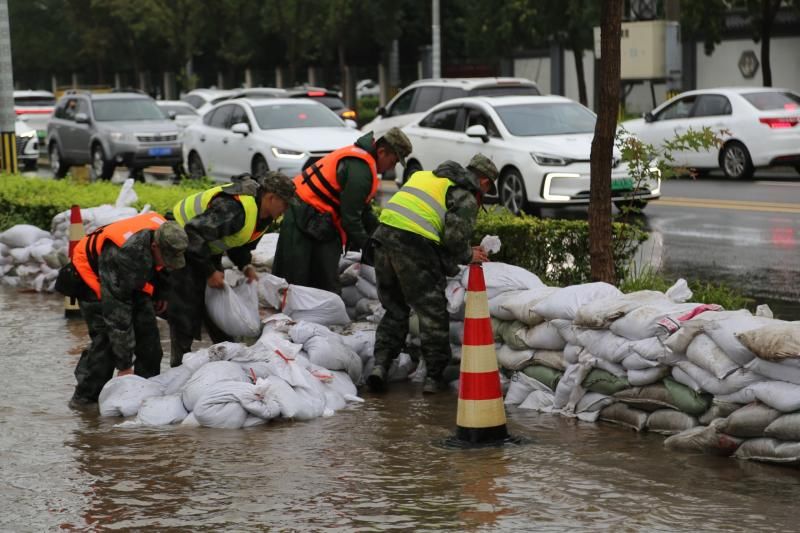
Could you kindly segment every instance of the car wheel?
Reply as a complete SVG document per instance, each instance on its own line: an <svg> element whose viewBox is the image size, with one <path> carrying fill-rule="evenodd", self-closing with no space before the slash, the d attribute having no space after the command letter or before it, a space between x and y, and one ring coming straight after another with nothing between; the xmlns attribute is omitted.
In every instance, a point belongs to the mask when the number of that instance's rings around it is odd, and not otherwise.
<svg viewBox="0 0 800 533"><path fill-rule="evenodd" d="M91 171L93 180L110 180L114 172L114 166L113 162L107 161L104 154L102 146L98 143L93 146L92 151L92 158Z"/></svg>
<svg viewBox="0 0 800 533"><path fill-rule="evenodd" d="M268 164L262 155L256 154L253 158L251 166L251 175L254 177L261 177L266 175L269 170Z"/></svg>
<svg viewBox="0 0 800 533"><path fill-rule="evenodd" d="M202 161L199 155L195 152L190 152L188 159L188 170L189 178L197 180L201 179L206 176L206 172L203 165Z"/></svg>
<svg viewBox="0 0 800 533"><path fill-rule="evenodd" d="M129 167L129 179L133 179L142 183L146 182L145 181L144 173L143 168L135 167Z"/></svg>
<svg viewBox="0 0 800 533"><path fill-rule="evenodd" d="M727 178L739 180L744 180L752 178L754 172L754 168L748 150L742 143L735 141L731 141L723 147L720 158L722 169Z"/></svg>
<svg viewBox="0 0 800 533"><path fill-rule="evenodd" d="M614 204L620 212L632 211L634 213L641 212L647 206L648 202L647 200L639 199L631 199L629 200L623 200L615 201Z"/></svg>
<svg viewBox="0 0 800 533"><path fill-rule="evenodd" d="M59 179L65 177L69 169L69 164L63 159L58 143L54 142L50 144L48 154L49 156L50 166L55 178Z"/></svg>
<svg viewBox="0 0 800 533"><path fill-rule="evenodd" d="M523 179L518 170L512 168L505 171L501 176L499 186L499 193L500 203L510 211L516 215L522 213L527 206L527 196Z"/></svg>
<svg viewBox="0 0 800 533"><path fill-rule="evenodd" d="M423 170L422 166L418 161L414 160L408 161L404 170L403 179L403 184L406 183L413 173Z"/></svg>

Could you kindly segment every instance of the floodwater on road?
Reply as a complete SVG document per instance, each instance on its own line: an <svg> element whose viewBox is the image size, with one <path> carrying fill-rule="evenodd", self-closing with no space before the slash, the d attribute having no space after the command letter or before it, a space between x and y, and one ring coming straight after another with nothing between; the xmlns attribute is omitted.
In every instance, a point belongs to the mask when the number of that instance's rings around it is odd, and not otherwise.
<svg viewBox="0 0 800 533"><path fill-rule="evenodd" d="M101 419L94 413L75 413L66 406L74 385L72 370L87 337L81 320L64 320L61 298L0 288L0 370L3 392L0 396L0 466L4 486L0 494L0 531L17 531L129 529L185 530L441 530L528 531L603 530L609 531L795 530L799 471L717 457L666 452L662 437L527 411L509 411L509 431L532 440L530 444L497 449L447 450L436 445L454 429L456 398L454 393L425 397L410 384L398 384L384 397L364 393L366 403L311 422L279 422L244 430L171 427L163 428L114 428L117 419Z"/></svg>

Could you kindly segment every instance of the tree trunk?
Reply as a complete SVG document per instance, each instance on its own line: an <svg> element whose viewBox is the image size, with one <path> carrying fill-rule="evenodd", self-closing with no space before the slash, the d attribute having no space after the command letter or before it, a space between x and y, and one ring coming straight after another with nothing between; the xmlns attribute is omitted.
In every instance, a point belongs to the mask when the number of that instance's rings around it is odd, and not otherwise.
<svg viewBox="0 0 800 533"><path fill-rule="evenodd" d="M770 45L772 28L775 17L780 5L780 0L762 0L761 35L761 58L763 86L768 87L772 87L772 79L770 55Z"/></svg>
<svg viewBox="0 0 800 533"><path fill-rule="evenodd" d="M591 151L591 179L589 213L588 211L591 276L594 281L603 281L614 284L615 278L612 243L611 212L611 167L620 91L620 47L622 10L623 0L604 0L601 6L601 56L599 68L599 100L596 104L598 114Z"/></svg>
<svg viewBox="0 0 800 533"><path fill-rule="evenodd" d="M583 48L576 44L571 47L573 53L577 78L577 82L579 94L579 100L582 105L588 106L588 99L587 94L583 58Z"/></svg>

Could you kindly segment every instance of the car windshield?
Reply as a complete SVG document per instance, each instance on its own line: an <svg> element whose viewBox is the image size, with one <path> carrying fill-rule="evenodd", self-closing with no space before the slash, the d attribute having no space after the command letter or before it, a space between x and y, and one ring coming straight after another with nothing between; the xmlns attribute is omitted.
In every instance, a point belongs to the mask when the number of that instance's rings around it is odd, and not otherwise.
<svg viewBox="0 0 800 533"><path fill-rule="evenodd" d="M796 111L800 105L800 97L796 94L788 92L768 91L748 93L742 95L748 102L759 110L765 111L770 110L781 110Z"/></svg>
<svg viewBox="0 0 800 533"><path fill-rule="evenodd" d="M511 134L515 136L536 136L587 133L593 133L596 119L594 114L579 104L571 103L539 103L535 104L527 104L500 106L494 108Z"/></svg>
<svg viewBox="0 0 800 533"><path fill-rule="evenodd" d="M164 104L159 104L158 107L166 113L173 112L177 115L186 115L195 116L199 114L193 108L189 106Z"/></svg>
<svg viewBox="0 0 800 533"><path fill-rule="evenodd" d="M22 97L18 96L14 98L14 105L24 107L51 107L55 105L55 98L47 96L26 96Z"/></svg>
<svg viewBox="0 0 800 533"><path fill-rule="evenodd" d="M329 109L313 104L273 104L252 107L258 124L261 129L274 129L320 127L346 127Z"/></svg>
<svg viewBox="0 0 800 533"><path fill-rule="evenodd" d="M136 99L120 99L96 100L92 102L94 111L96 121L126 121L149 120L163 120L165 116L155 103L148 99L138 98Z"/></svg>

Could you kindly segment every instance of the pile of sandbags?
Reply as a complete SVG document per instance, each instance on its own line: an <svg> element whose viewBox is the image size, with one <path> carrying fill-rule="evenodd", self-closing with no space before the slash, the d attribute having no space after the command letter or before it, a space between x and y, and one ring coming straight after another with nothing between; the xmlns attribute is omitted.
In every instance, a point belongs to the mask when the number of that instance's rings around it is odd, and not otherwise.
<svg viewBox="0 0 800 533"><path fill-rule="evenodd" d="M290 284L282 278L265 273L260 275L257 289L259 301L262 306L282 313L297 321L303 320L328 326L333 325L345 325L351 321L346 310L345 303L339 295L322 289Z"/></svg>
<svg viewBox="0 0 800 533"><path fill-rule="evenodd" d="M259 340L251 346L228 342L220 343L185 356L183 364L150 379L133 376L118 377L109 381L99 395L100 416L114 416L137 417L122 424L128 426L176 424L234 429L259 425L275 418L307 420L323 416L330 416L350 403L360 403L355 383L361 379L362 358L353 348L366 344L363 338L347 340L323 326L302 322L296 323L284 315L275 315L268 320Z"/></svg>

